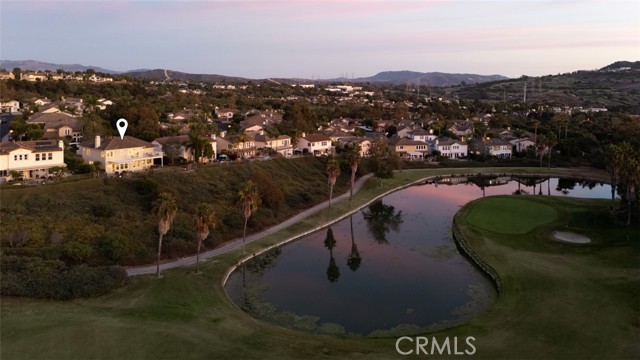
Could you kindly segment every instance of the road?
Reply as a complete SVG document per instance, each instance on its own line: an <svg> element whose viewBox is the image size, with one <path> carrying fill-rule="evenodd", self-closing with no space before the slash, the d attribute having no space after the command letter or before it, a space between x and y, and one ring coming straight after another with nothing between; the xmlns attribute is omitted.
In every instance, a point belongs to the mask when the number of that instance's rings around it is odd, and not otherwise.
<svg viewBox="0 0 640 360"><path fill-rule="evenodd" d="M304 211L280 223L260 232L248 235L246 239L246 243L250 243L263 238L292 225L328 207L329 203L328 200ZM200 256L201 261L207 259L238 249L242 247L242 238L237 238L223 244L223 245L215 249L201 253ZM193 255L168 262L160 263L160 271L174 268L195 265L196 261L196 255ZM155 274L156 270L156 264L137 267L126 267L127 274L131 276ZM358 191L372 175L368 174L360 178L354 185L354 193ZM349 198L349 191L334 198L333 202Z"/></svg>

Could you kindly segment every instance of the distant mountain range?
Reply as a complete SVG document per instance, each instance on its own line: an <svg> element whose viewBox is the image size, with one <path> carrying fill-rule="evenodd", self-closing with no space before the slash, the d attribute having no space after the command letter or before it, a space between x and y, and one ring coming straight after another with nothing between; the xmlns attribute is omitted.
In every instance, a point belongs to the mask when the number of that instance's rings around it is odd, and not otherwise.
<svg viewBox="0 0 640 360"><path fill-rule="evenodd" d="M351 82L364 83L386 83L396 85L408 83L417 84L424 86L432 86L436 87L453 86L463 84L472 84L509 79L507 77L500 75L459 74L455 73L430 72L424 73L404 70L406 71L389 71L381 72L373 76L353 79L347 79ZM334 80L342 81L346 79L336 79Z"/></svg>
<svg viewBox="0 0 640 360"><path fill-rule="evenodd" d="M252 79L212 74L194 74L162 69L140 69L120 72L95 66L87 66L79 64L58 64L29 60L0 60L0 66L9 70L16 68L35 71L55 71L59 69L75 72L89 69L108 74L122 74L137 78L142 78L158 80L168 80L218 82L225 82L229 83L244 82L251 80L258 81L266 79ZM410 71L385 71L370 77L363 77L355 79L344 78L320 80L298 79L273 79L278 82L291 83L310 82L338 82L392 84L392 85L410 83L436 87L479 83L507 79L507 77L499 75L455 74L436 72L430 72L426 73Z"/></svg>
<svg viewBox="0 0 640 360"><path fill-rule="evenodd" d="M79 64L57 64L44 62L33 60L0 60L0 66L10 71L15 68L19 68L23 70L42 71L51 71L53 72L59 69L70 72L85 71L89 69L108 74L118 74L121 72L110 70L95 66L87 66Z"/></svg>

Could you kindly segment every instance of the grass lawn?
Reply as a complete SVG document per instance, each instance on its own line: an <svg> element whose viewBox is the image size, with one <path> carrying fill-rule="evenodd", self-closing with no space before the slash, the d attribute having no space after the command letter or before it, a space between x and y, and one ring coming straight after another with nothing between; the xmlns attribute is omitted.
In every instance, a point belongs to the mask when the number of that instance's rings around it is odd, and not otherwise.
<svg viewBox="0 0 640 360"><path fill-rule="evenodd" d="M480 202L476 202L473 206L473 211L468 215L466 219L469 223L482 229L505 234L524 234L532 230L538 226L547 223L556 219L558 215L554 208L544 204L523 199L517 199L502 197L492 197Z"/></svg>
<svg viewBox="0 0 640 360"><path fill-rule="evenodd" d="M428 335L442 339L446 336L475 337L476 358L617 358L638 356L640 284L638 231L608 223L602 212L609 202L532 197L527 198L557 211L557 219L517 236L486 231L471 224L461 226L461 231L481 257L497 270L503 282L503 290L496 305L467 324ZM162 279L145 276L132 278L130 285L113 293L99 298L61 302L3 298L0 316L0 358L5 359L273 359L298 358L370 359L403 358L395 352L395 338L378 338L327 336L294 331L257 320L238 309L226 296L221 280L228 268L236 264L242 255L238 250L207 261L202 267L202 274L196 275L188 268L166 271ZM345 201L333 205L330 213L326 210L287 229L247 246L248 253L257 251L292 235L318 226L370 201L374 197L427 176L451 173L466 173L470 170L431 170L402 171L379 187L373 178L355 195L352 203ZM594 243L579 246L550 241L547 236L556 228L590 235ZM478 201L462 209L456 219L462 223ZM524 173L547 169L501 169L496 171ZM493 169L472 169L472 173L489 172ZM553 174L568 174L563 170L552 170Z"/></svg>

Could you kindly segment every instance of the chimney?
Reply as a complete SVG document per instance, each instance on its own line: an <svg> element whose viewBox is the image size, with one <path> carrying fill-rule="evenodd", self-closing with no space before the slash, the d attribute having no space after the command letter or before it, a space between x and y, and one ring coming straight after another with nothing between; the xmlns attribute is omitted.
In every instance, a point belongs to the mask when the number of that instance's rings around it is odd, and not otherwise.
<svg viewBox="0 0 640 360"><path fill-rule="evenodd" d="M302 132L301 137L301 138L305 138L306 137L306 133L304 132Z"/></svg>
<svg viewBox="0 0 640 360"><path fill-rule="evenodd" d="M260 135L264 135L264 130L260 130L259 133Z"/></svg>
<svg viewBox="0 0 640 360"><path fill-rule="evenodd" d="M61 140L59 140L58 144L59 148L64 150L64 142Z"/></svg>
<svg viewBox="0 0 640 360"><path fill-rule="evenodd" d="M212 140L216 140L216 134L211 134L211 138Z"/></svg>
<svg viewBox="0 0 640 360"><path fill-rule="evenodd" d="M95 138L95 146L93 147L98 148L101 146L101 140L100 135L96 135Z"/></svg>

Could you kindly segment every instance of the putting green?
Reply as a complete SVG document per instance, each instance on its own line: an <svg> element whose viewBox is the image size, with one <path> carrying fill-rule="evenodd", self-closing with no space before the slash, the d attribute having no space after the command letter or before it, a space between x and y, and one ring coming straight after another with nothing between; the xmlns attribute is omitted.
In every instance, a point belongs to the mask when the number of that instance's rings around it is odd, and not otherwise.
<svg viewBox="0 0 640 360"><path fill-rule="evenodd" d="M467 222L482 229L505 234L523 234L527 233L540 225L548 223L557 219L558 214L554 208L526 198L518 198L499 196L483 199L475 204L466 218Z"/></svg>

